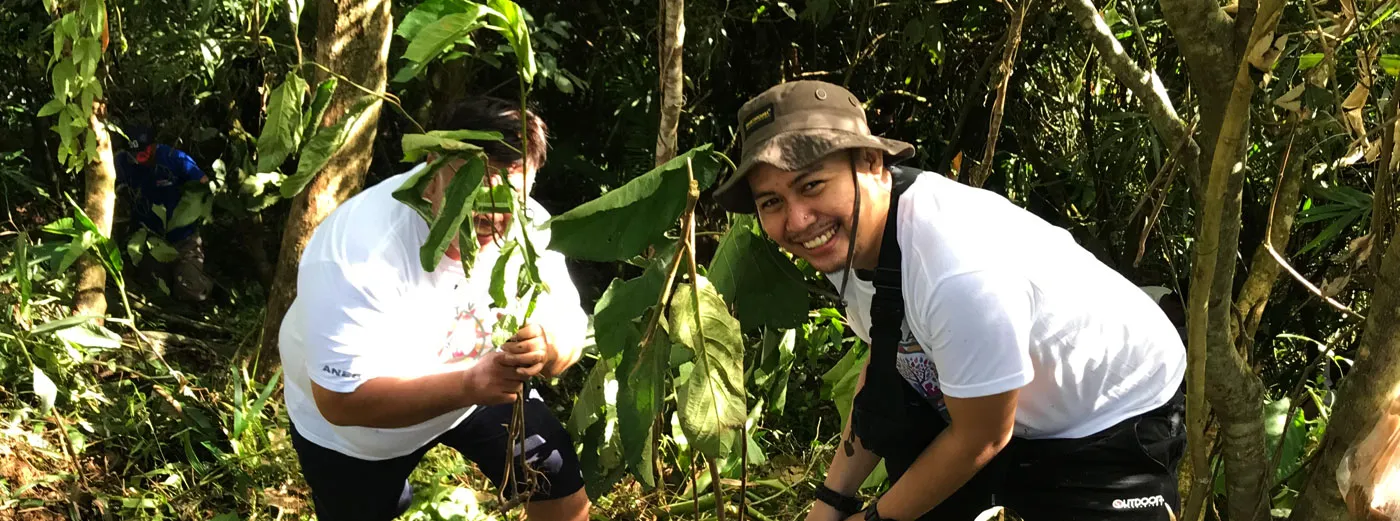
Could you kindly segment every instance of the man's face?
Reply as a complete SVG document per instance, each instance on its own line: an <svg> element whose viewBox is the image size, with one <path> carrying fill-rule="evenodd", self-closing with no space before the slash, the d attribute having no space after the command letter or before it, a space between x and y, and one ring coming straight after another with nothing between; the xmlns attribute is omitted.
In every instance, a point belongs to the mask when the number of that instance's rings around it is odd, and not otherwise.
<svg viewBox="0 0 1400 521"><path fill-rule="evenodd" d="M799 171L785 171L768 164L760 164L750 174L748 179L762 227L782 248L802 258L819 271L830 273L844 269L850 244L855 198L858 190L861 197L860 219L856 237L855 268L872 268L877 257L888 201L891 179L882 166L882 157L877 151L858 152L856 164L858 184L852 181L849 151L835 152L817 164Z"/></svg>

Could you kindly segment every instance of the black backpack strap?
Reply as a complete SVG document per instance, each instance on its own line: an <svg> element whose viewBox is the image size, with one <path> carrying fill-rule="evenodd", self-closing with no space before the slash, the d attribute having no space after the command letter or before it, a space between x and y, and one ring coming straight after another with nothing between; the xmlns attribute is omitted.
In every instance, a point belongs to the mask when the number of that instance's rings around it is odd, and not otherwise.
<svg viewBox="0 0 1400 521"><path fill-rule="evenodd" d="M869 276L875 288L870 307L871 322L870 327L870 361L864 386L856 398L857 404L866 411L897 423L901 422L905 415L903 387L909 386L896 368L898 344L901 339L905 312L902 288L901 263L901 250L898 240L899 199L922 171L892 167L893 186L876 269Z"/></svg>

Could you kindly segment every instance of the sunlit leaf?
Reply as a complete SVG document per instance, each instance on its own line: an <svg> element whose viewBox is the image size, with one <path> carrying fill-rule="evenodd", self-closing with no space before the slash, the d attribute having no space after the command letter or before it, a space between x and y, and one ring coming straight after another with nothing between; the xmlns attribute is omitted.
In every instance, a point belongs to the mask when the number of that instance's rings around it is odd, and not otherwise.
<svg viewBox="0 0 1400 521"><path fill-rule="evenodd" d="M294 197L304 189L329 161L332 156L342 147L352 131L360 127L362 122L371 112L371 108L379 101L377 97L367 95L363 97L348 110L335 125L320 128L308 141L301 153L296 174L286 178L280 188L281 195L285 198Z"/></svg>
<svg viewBox="0 0 1400 521"><path fill-rule="evenodd" d="M103 317L95 315L75 315L46 323L34 328L30 333L35 335L63 329L87 323L91 321Z"/></svg>
<svg viewBox="0 0 1400 521"><path fill-rule="evenodd" d="M40 412L46 415L54 406L58 391L56 384L50 379L48 375L37 366L32 366L33 391L40 400L41 406Z"/></svg>
<svg viewBox="0 0 1400 521"><path fill-rule="evenodd" d="M455 172L446 189L440 211L433 219L430 224L428 237L420 249L420 261L424 271L433 272L454 238L458 237L462 224L471 212L470 202L472 194L480 185L485 174L485 161L477 157L469 160ZM469 245L463 244L458 245L465 247Z"/></svg>
<svg viewBox="0 0 1400 521"><path fill-rule="evenodd" d="M303 127L302 110L303 97L307 89L307 83L294 72L288 74L287 79L270 94L267 108L268 114L257 143L257 171L262 172L275 171L288 156L297 150L301 143Z"/></svg>
<svg viewBox="0 0 1400 521"><path fill-rule="evenodd" d="M506 307L507 303L505 291L505 285L507 277L505 271L512 257L519 245L516 241L512 240L503 247L492 270L492 277L489 291L495 308L502 308Z"/></svg>
<svg viewBox="0 0 1400 521"><path fill-rule="evenodd" d="M54 335L79 346L96 349L114 349L121 346L121 337L106 328L93 323L89 323L57 330Z"/></svg>
<svg viewBox="0 0 1400 521"><path fill-rule="evenodd" d="M694 368L684 382L677 382L677 396L681 426L692 446L710 458L722 458L728 450L724 445L726 435L741 427L745 419L745 393L743 387L743 346L738 321L728 314L722 298L702 276L698 282L698 292L689 283L678 286L669 309L672 341L685 345L695 353Z"/></svg>
<svg viewBox="0 0 1400 521"><path fill-rule="evenodd" d="M598 360L589 374L577 396L569 419L567 423L570 430L574 435L582 437L589 428L596 422L604 418L606 413L606 406L614 400L609 400L609 393L617 393L617 387L616 379L613 373L613 365L606 357Z"/></svg>
<svg viewBox="0 0 1400 521"><path fill-rule="evenodd" d="M1308 53L1300 56L1299 60L1298 71L1304 71L1312 68L1318 65L1324 59L1325 55L1322 53Z"/></svg>
<svg viewBox="0 0 1400 521"><path fill-rule="evenodd" d="M150 235L147 239L147 246L152 257L157 261L161 263L167 263L172 262L178 258L179 252L167 241L163 238L155 235Z"/></svg>
<svg viewBox="0 0 1400 521"><path fill-rule="evenodd" d="M1386 73L1392 76L1400 76L1400 55L1394 54L1384 54L1379 57L1379 64Z"/></svg>
<svg viewBox="0 0 1400 521"><path fill-rule="evenodd" d="M688 189L687 174L687 158L692 160L694 172L702 191L719 171L719 161L708 144L689 151L605 194L549 221L552 240L548 247L572 258L599 261L625 260L639 254L647 247L662 239L665 232L675 226L678 218L685 208Z"/></svg>

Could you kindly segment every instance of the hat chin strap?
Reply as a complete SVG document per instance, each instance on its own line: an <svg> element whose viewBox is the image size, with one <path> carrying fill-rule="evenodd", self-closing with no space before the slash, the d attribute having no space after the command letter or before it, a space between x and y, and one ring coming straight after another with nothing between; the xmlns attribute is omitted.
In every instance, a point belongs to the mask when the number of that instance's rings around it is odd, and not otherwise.
<svg viewBox="0 0 1400 521"><path fill-rule="evenodd" d="M843 309L847 307L846 300L846 289L852 274L856 241L856 237L859 221L861 202L861 197L856 166L856 153L852 152L849 156L849 162L855 198L853 206L852 224L849 236L847 258L843 273L841 286L838 291L838 298Z"/></svg>

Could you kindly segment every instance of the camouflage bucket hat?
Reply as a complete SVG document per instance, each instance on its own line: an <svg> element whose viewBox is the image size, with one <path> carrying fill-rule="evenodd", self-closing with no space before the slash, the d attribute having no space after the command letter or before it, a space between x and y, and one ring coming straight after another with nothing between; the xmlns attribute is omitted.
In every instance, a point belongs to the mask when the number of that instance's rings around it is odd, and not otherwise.
<svg viewBox="0 0 1400 521"><path fill-rule="evenodd" d="M865 113L859 100L845 88L821 81L795 81L777 85L747 102L738 112L742 141L742 150L739 163L735 170L714 192L715 199L728 211L738 213L754 213L755 209L746 176L757 164L766 163L787 171L795 171L815 164L833 152L850 149L869 148L884 151L888 165L910 157L915 153L912 144L871 135Z"/></svg>

